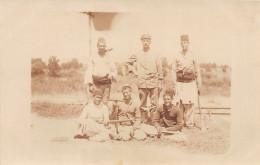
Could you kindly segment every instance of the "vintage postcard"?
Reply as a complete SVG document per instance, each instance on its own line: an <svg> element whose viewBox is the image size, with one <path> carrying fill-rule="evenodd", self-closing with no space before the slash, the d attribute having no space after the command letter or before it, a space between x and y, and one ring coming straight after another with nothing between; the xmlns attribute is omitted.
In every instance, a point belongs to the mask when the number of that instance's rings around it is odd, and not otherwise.
<svg viewBox="0 0 260 165"><path fill-rule="evenodd" d="M254 55L259 53L260 34L259 29L260 18L259 1L223 1L219 2L199 1L50 1L28 1L2 1L0 11L1 97L1 164L113 164L117 165L138 164L259 164L259 113L256 104L259 100L259 84L260 58Z"/></svg>

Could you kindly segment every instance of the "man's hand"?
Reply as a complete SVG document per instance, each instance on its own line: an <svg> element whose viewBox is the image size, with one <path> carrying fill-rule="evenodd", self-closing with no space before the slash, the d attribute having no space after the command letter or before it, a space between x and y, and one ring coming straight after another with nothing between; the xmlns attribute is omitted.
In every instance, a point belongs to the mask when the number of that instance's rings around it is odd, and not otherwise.
<svg viewBox="0 0 260 165"><path fill-rule="evenodd" d="M108 77L108 79L112 81L116 79L115 78L113 75L109 74Z"/></svg>
<svg viewBox="0 0 260 165"><path fill-rule="evenodd" d="M162 127L157 127L157 130L158 134L162 133Z"/></svg>
<svg viewBox="0 0 260 165"><path fill-rule="evenodd" d="M134 135L135 129L133 127L130 132L130 136L134 137Z"/></svg>
<svg viewBox="0 0 260 165"><path fill-rule="evenodd" d="M97 120L97 123L100 124L104 124L104 121L102 120Z"/></svg>
<svg viewBox="0 0 260 165"><path fill-rule="evenodd" d="M176 85L174 81L171 81L170 84L171 87L170 87L174 92L175 94L176 92Z"/></svg>
<svg viewBox="0 0 260 165"><path fill-rule="evenodd" d="M85 92L88 93L93 91L94 87L92 83L88 83L86 87L85 88Z"/></svg>
<svg viewBox="0 0 260 165"><path fill-rule="evenodd" d="M109 123L107 122L103 122L104 126L107 126L109 129Z"/></svg>

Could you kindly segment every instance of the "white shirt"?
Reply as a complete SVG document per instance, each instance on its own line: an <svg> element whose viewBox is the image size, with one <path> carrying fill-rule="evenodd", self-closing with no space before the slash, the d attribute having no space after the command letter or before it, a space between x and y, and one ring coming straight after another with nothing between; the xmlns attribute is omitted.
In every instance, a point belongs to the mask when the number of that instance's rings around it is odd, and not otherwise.
<svg viewBox="0 0 260 165"><path fill-rule="evenodd" d="M101 56L97 53L96 52L89 60L88 66L87 70L85 74L84 84L93 83L92 75L100 77L104 77L108 75L111 76L116 77L116 69L114 61L110 54L107 53L103 56Z"/></svg>
<svg viewBox="0 0 260 165"><path fill-rule="evenodd" d="M94 120L95 121L101 120L105 122L107 122L109 119L108 109L107 106L105 106L102 102L98 105L97 105L92 102L85 106L85 107L82 112L80 117L80 121L84 121L84 120L89 118Z"/></svg>

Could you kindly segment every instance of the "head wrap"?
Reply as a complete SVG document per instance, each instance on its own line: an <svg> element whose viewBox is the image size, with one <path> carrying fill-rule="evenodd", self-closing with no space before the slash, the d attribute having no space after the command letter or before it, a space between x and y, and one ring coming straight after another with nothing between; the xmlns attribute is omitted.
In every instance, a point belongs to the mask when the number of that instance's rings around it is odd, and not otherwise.
<svg viewBox="0 0 260 165"><path fill-rule="evenodd" d="M181 34L180 41L185 41L189 42L189 38L187 34L183 34L182 36Z"/></svg>
<svg viewBox="0 0 260 165"><path fill-rule="evenodd" d="M98 43L106 43L104 37L99 37L98 39Z"/></svg>
<svg viewBox="0 0 260 165"><path fill-rule="evenodd" d="M102 96L102 90L100 89L95 89L93 90L93 94L94 96L98 95Z"/></svg>
<svg viewBox="0 0 260 165"><path fill-rule="evenodd" d="M130 85L128 84L126 84L122 86L122 91L123 91L128 88L132 91L132 89Z"/></svg>
<svg viewBox="0 0 260 165"><path fill-rule="evenodd" d="M144 34L141 36L141 40L146 39L152 40L151 39L151 35L149 34Z"/></svg>

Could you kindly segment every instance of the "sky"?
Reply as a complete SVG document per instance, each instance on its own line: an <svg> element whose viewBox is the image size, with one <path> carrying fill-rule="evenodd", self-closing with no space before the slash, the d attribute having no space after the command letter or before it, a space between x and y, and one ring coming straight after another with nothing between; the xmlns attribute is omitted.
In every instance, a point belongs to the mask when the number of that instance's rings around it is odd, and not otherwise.
<svg viewBox="0 0 260 165"><path fill-rule="evenodd" d="M238 47L244 43L246 37L257 29L255 15L258 11L254 4L242 5L238 3L217 3L213 4L207 3L170 3L170 2L162 4L157 1L153 4L144 2L140 3L122 5L109 10L109 12L119 12L112 20L110 30L100 31L95 30L92 23L92 32L90 37L89 30L89 23L88 16L80 13L82 11L107 11L107 8L95 7L93 3L89 5L81 0L79 4L71 3L64 4L59 1L43 1L39 3L28 1L28 4L6 3L7 9L3 8L1 16L0 33L4 45L12 51L21 49L21 51L26 58L41 58L47 63L49 56L55 56L62 62L77 58L81 62L86 63L89 56L89 39L92 38L92 54L97 52L96 42L99 36L105 37L108 47L114 49L111 53L117 61L121 61L138 51L141 47L140 36L145 33L152 34L152 39L151 48L159 51L161 57L166 57L170 60L181 50L179 39L181 34L188 34L190 39L190 51L198 58L199 62L208 62L220 64L230 64L237 54L243 51ZM241 57L246 59L246 55Z"/></svg>

